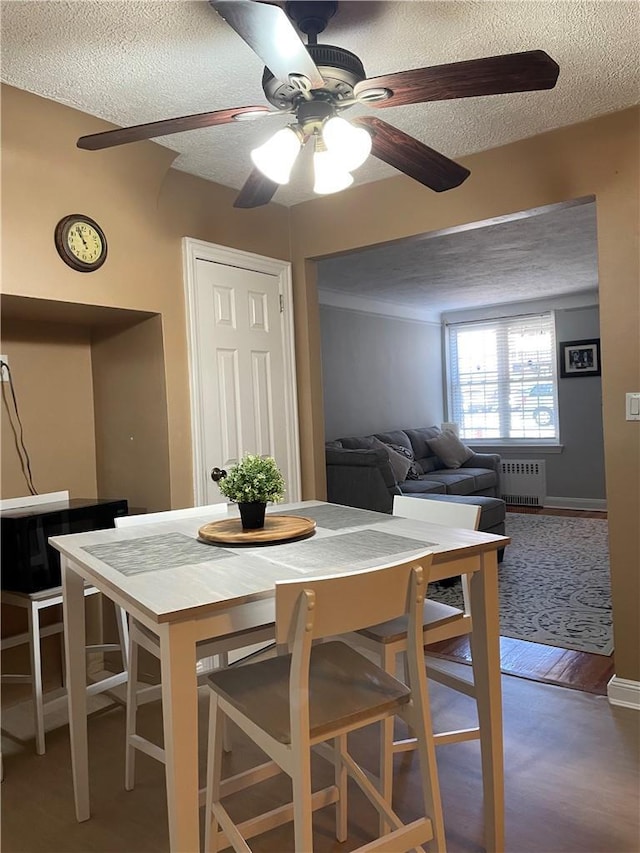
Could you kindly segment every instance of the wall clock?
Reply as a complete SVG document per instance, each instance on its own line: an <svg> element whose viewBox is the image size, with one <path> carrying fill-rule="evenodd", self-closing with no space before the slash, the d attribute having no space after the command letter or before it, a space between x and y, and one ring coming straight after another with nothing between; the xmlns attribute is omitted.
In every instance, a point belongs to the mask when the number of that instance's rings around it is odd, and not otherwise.
<svg viewBox="0 0 640 853"><path fill-rule="evenodd" d="M56 248L62 259L72 268L81 272L91 272L103 265L107 255L107 242L104 232L94 220L82 214L72 214L62 218L56 226L54 236Z"/></svg>

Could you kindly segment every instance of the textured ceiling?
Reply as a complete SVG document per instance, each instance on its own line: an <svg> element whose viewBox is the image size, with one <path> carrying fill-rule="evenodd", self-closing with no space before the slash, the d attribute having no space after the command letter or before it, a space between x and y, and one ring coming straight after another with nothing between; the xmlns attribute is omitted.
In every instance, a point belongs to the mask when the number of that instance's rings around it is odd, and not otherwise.
<svg viewBox="0 0 640 853"><path fill-rule="evenodd" d="M359 300L372 300L395 310L400 306L409 309L412 316L437 315L444 312L490 305L537 300L598 291L598 277L596 233L596 206L593 201L583 204L560 205L522 217L507 217L499 223L454 230L450 233L431 234L320 261L318 265L318 286L322 293L322 301L329 301L324 294L338 293Z"/></svg>
<svg viewBox="0 0 640 853"><path fill-rule="evenodd" d="M560 65L560 77L555 90L446 101L384 109L383 118L453 159L636 104L640 99L640 5L634 0L571 0L448 2L343 2L319 40L344 47L361 56L368 76L498 54L535 49L545 49ZM255 54L206 2L89 0L75 2L2 0L2 81L123 126L211 110L266 103L261 88L262 64ZM174 167L236 189L242 187L250 168L249 151L287 122L287 116L193 131L161 138L158 142L180 153ZM307 159L302 157L289 185L278 190L274 200L288 206L313 197ZM356 183L369 182L399 173L372 157L354 175ZM357 106L346 116L376 112ZM109 156L109 152L86 152L87 159Z"/></svg>

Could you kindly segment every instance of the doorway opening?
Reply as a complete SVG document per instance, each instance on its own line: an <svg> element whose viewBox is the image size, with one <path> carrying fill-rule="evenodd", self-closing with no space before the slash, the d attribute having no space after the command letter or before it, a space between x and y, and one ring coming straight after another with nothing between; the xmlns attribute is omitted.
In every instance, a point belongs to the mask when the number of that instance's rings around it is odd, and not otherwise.
<svg viewBox="0 0 640 853"><path fill-rule="evenodd" d="M607 519L600 379L595 376L576 382L561 377L557 361L559 345L568 340L599 339L597 239L595 197L588 197L372 247L318 261L318 292L320 307L326 440L437 425L454 420L449 409L443 334L444 322L549 311L553 315L555 342L552 352L556 396L552 395L557 441L504 443L479 436L462 439L477 452L498 452L503 460L533 459L543 461L547 476L538 514ZM537 668L527 665L521 674L589 689L588 661L594 657L592 688L603 693L613 668L612 657L547 645L545 640L526 652L539 657ZM522 406L522 415L534 417L547 402L544 397ZM473 413L475 418L500 418L500 412ZM509 506L507 527L511 513L522 513L522 506ZM505 638L505 646L531 641ZM538 432L549 431L549 424L537 422ZM516 653L505 664L512 672Z"/></svg>

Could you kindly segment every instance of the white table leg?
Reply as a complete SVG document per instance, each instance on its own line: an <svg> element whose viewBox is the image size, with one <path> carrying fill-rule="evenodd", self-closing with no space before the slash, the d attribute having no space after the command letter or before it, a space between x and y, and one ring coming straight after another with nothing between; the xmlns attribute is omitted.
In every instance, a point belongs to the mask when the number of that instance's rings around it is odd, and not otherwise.
<svg viewBox="0 0 640 853"><path fill-rule="evenodd" d="M504 782L499 617L499 605L497 571L497 551L484 553L482 570L474 573L471 579L470 587L473 628L471 639L473 667L480 731L484 800L485 830L485 847L488 853L501 853L504 849Z"/></svg>
<svg viewBox="0 0 640 853"><path fill-rule="evenodd" d="M162 626L160 637L163 721L170 845L171 853L196 853L200 850L199 823L198 744L198 715L195 625L191 621Z"/></svg>
<svg viewBox="0 0 640 853"><path fill-rule="evenodd" d="M87 730L87 704L86 681L84 583L83 578L73 571L73 564L61 555L63 595L63 612L66 664L69 720L72 768L76 814L77 821L84 821L90 818Z"/></svg>

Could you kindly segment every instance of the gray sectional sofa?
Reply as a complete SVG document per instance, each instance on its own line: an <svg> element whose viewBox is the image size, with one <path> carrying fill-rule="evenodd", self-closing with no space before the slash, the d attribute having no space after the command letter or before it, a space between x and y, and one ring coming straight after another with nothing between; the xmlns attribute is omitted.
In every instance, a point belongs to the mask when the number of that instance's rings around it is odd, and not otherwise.
<svg viewBox="0 0 640 853"><path fill-rule="evenodd" d="M394 494L417 495L487 496L500 497L499 471L500 455L475 453L458 468L447 468L432 451L426 441L440 435L440 428L433 426L418 429L399 430L367 436L343 438L327 442L325 447L327 472L327 498L330 502L390 513ZM412 456L414 463L410 476L418 478L397 481L386 449L380 443L403 448Z"/></svg>

